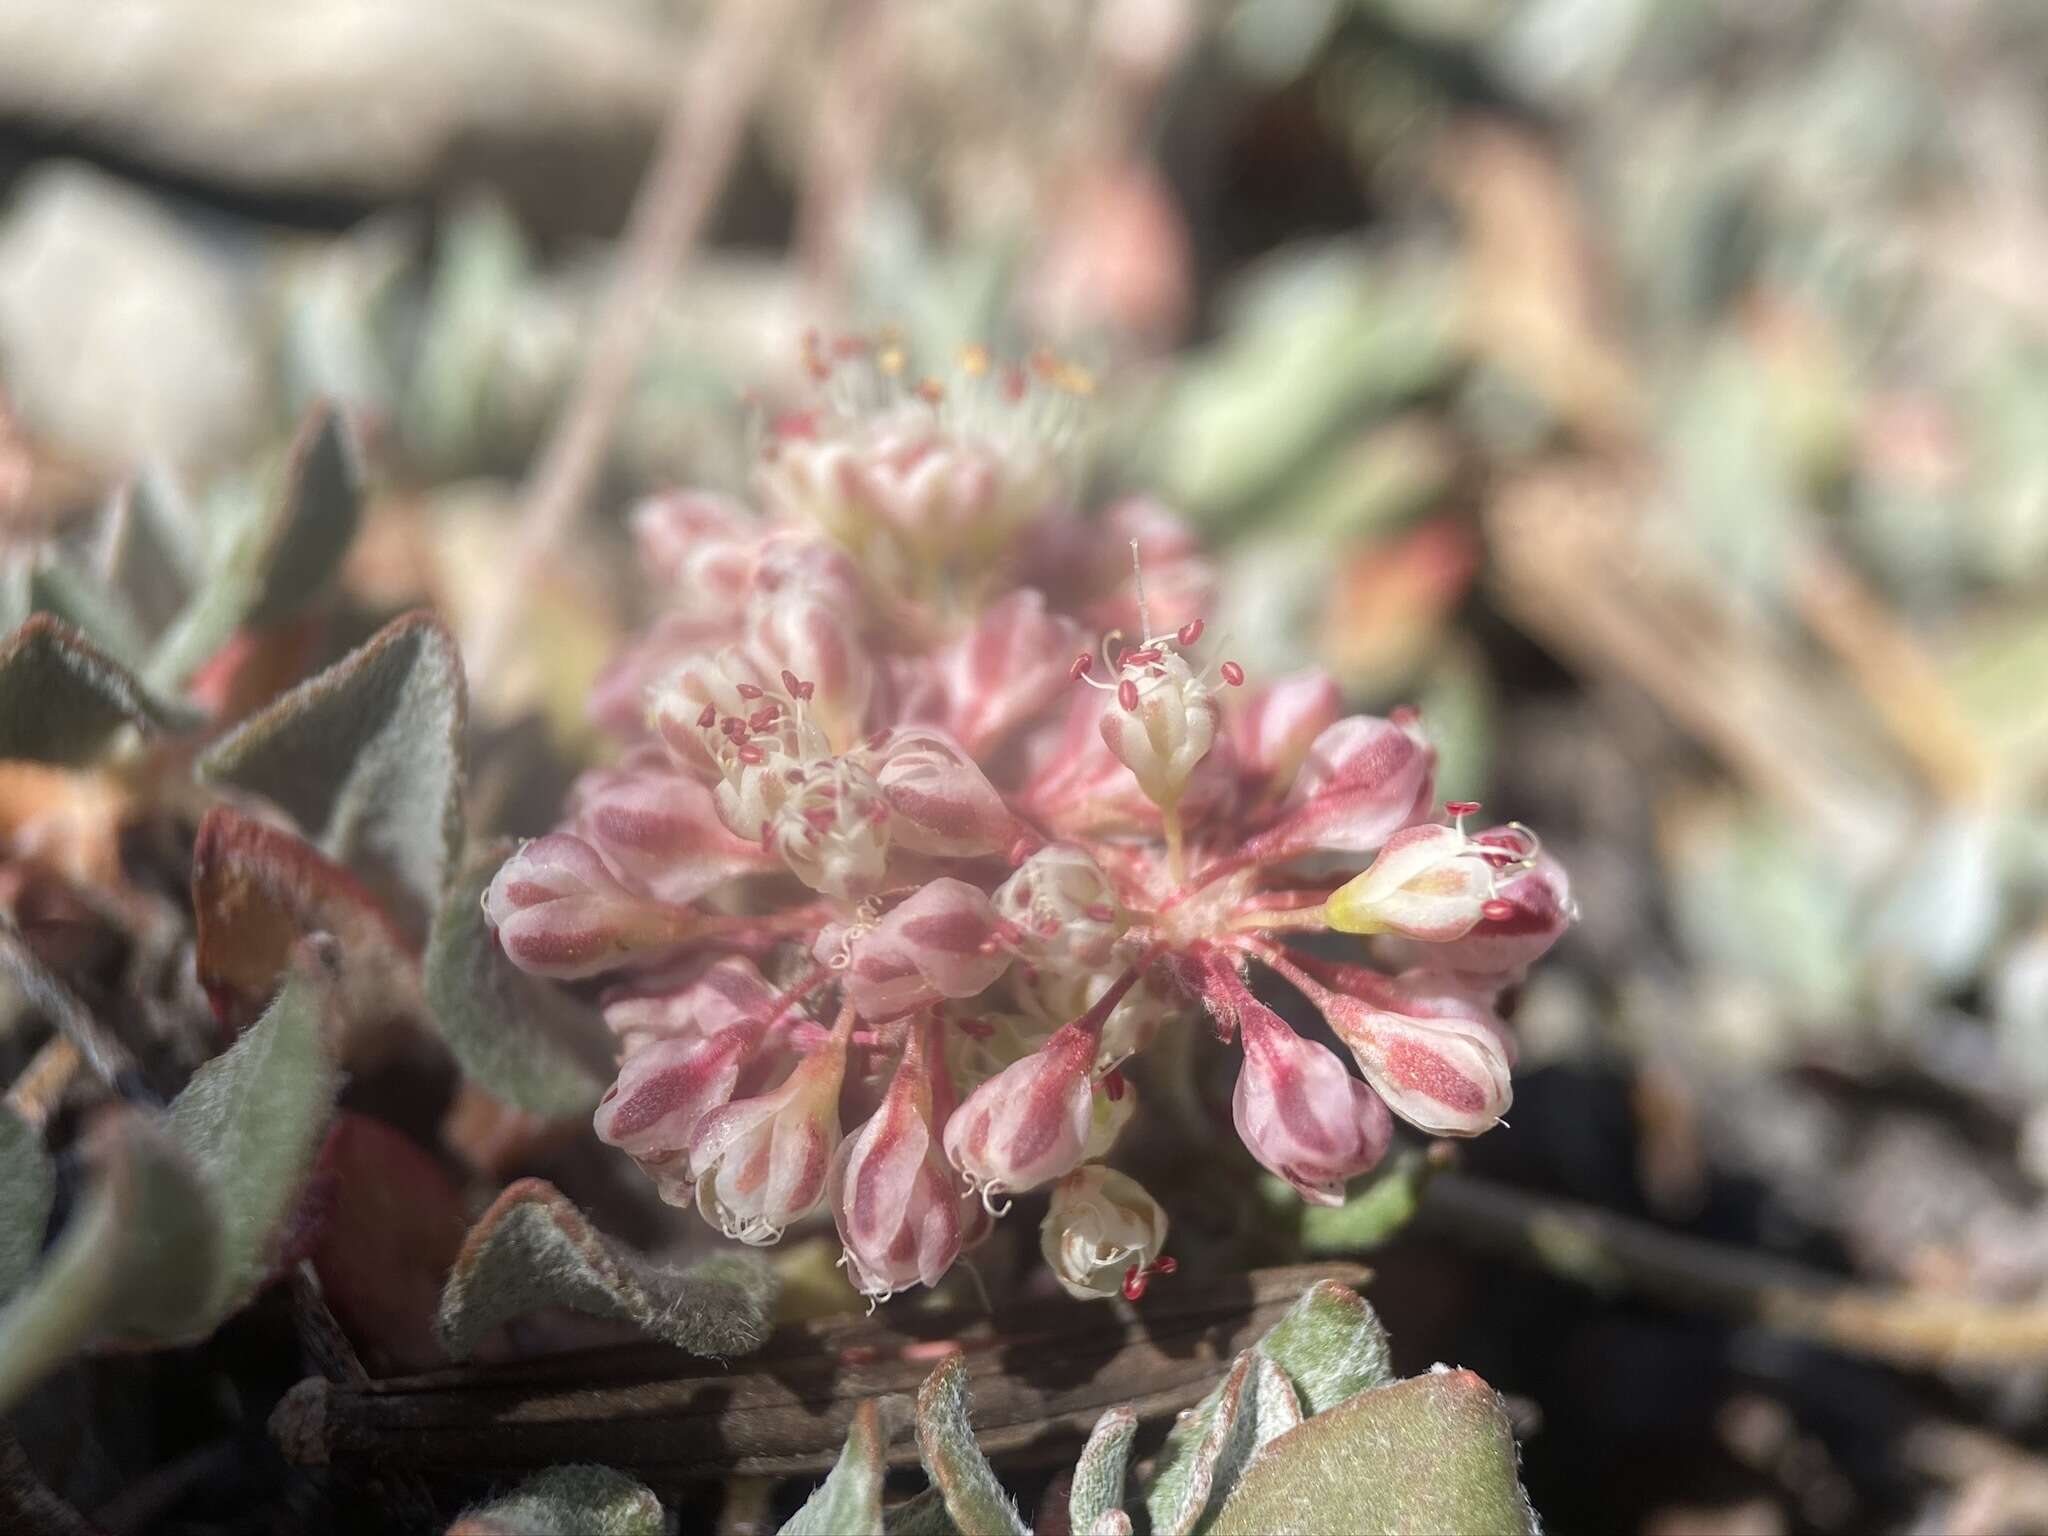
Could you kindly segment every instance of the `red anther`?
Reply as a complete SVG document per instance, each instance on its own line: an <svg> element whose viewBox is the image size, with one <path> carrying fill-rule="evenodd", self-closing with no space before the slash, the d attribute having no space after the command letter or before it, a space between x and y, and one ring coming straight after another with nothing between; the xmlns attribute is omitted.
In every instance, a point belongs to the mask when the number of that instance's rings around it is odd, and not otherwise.
<svg viewBox="0 0 2048 1536"><path fill-rule="evenodd" d="M1234 661L1224 661L1220 667L1220 673L1224 682L1231 687L1241 686L1245 680L1245 673L1243 667Z"/></svg>
<svg viewBox="0 0 2048 1536"><path fill-rule="evenodd" d="M780 679L786 692L793 697L801 696L801 682L791 669L783 668L780 674Z"/></svg>
<svg viewBox="0 0 2048 1536"><path fill-rule="evenodd" d="M788 783L801 783L806 775L803 769L794 767L785 771L785 778Z"/></svg>
<svg viewBox="0 0 2048 1536"><path fill-rule="evenodd" d="M1127 652L1122 660L1128 665L1150 665L1163 659L1163 653L1155 647L1148 647L1141 650Z"/></svg>
<svg viewBox="0 0 2048 1536"><path fill-rule="evenodd" d="M730 739L737 742L743 739L746 734L745 722L736 716L726 716L720 722L720 729Z"/></svg>
<svg viewBox="0 0 2048 1536"><path fill-rule="evenodd" d="M736 685L736 690L742 699L752 700L764 697L764 691L757 685L749 683L741 683Z"/></svg>
<svg viewBox="0 0 2048 1536"><path fill-rule="evenodd" d="M1069 681L1077 681L1090 673L1094 659L1091 653L1084 652L1077 655L1069 669Z"/></svg>
<svg viewBox="0 0 2048 1536"><path fill-rule="evenodd" d="M1117 655L1116 668L1120 671L1132 655L1134 651L1129 647L1120 647Z"/></svg>
<svg viewBox="0 0 2048 1536"><path fill-rule="evenodd" d="M1119 685L1117 695L1119 705L1127 712L1135 712L1138 705L1138 690L1135 681L1125 678Z"/></svg>
<svg viewBox="0 0 2048 1536"><path fill-rule="evenodd" d="M1090 920L1102 923L1106 923L1114 921L1116 914L1115 909L1106 903L1093 903L1084 909L1084 913Z"/></svg>
<svg viewBox="0 0 2048 1536"><path fill-rule="evenodd" d="M1110 1102L1119 1102L1123 1098L1126 1088L1126 1082L1120 1068L1112 1068L1104 1077L1102 1081L1104 1090Z"/></svg>
<svg viewBox="0 0 2048 1536"><path fill-rule="evenodd" d="M1204 619L1196 618L1181 627L1177 632L1176 639L1179 646L1184 649L1194 646L1200 639L1205 627Z"/></svg>
<svg viewBox="0 0 2048 1536"><path fill-rule="evenodd" d="M996 1026L985 1021L965 1018L959 1018L952 1021L955 1027L971 1038L981 1040L992 1038L996 1032Z"/></svg>
<svg viewBox="0 0 2048 1536"><path fill-rule="evenodd" d="M1512 903L1503 899L1493 899L1481 904L1481 916L1485 921L1499 922L1506 921L1515 915L1516 909Z"/></svg>
<svg viewBox="0 0 2048 1536"><path fill-rule="evenodd" d="M707 703L697 717L696 724L701 728L709 728L715 725L717 720L717 711L715 705Z"/></svg>
<svg viewBox="0 0 2048 1536"><path fill-rule="evenodd" d="M766 754L759 746L752 743L743 743L738 749L737 755L741 762L751 765L757 765L764 761Z"/></svg>
<svg viewBox="0 0 2048 1536"><path fill-rule="evenodd" d="M1134 1303L1142 1299L1148 1287L1148 1277L1139 1266L1133 1265L1127 1271L1121 1286L1121 1294L1126 1301Z"/></svg>
<svg viewBox="0 0 2048 1536"><path fill-rule="evenodd" d="M1420 711L1411 705L1400 705L1391 710L1388 718L1394 724L1405 727L1412 726L1420 722Z"/></svg>
<svg viewBox="0 0 2048 1536"><path fill-rule="evenodd" d="M1022 865L1036 849L1037 845L1035 839L1026 836L1015 839L1008 853L1008 861L1012 868Z"/></svg>
<svg viewBox="0 0 2048 1536"><path fill-rule="evenodd" d="M813 698L815 691L815 683L809 680L802 681L798 690L798 695L801 700L808 702Z"/></svg>
<svg viewBox="0 0 2048 1536"><path fill-rule="evenodd" d="M866 738L866 747L871 750L879 750L887 744L892 738L892 729L885 727L875 731Z"/></svg>
<svg viewBox="0 0 2048 1536"><path fill-rule="evenodd" d="M1446 802L1445 809L1448 814L1454 817L1460 817L1476 814L1480 809L1480 803L1476 801L1463 800L1451 802Z"/></svg>
<svg viewBox="0 0 2048 1536"><path fill-rule="evenodd" d="M749 716L747 722L750 729L757 732L765 730L772 726L779 714L779 707L771 701Z"/></svg>
<svg viewBox="0 0 2048 1536"><path fill-rule="evenodd" d="M1157 1276L1170 1276L1176 1273L1178 1268L1177 1260L1168 1255L1163 1255L1148 1266L1148 1273Z"/></svg>

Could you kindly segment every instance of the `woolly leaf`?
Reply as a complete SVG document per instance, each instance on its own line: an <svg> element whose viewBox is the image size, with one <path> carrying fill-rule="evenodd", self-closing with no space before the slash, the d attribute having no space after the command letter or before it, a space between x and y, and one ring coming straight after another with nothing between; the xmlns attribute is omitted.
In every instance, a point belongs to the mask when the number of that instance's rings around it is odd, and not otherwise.
<svg viewBox="0 0 2048 1536"><path fill-rule="evenodd" d="M1354 1291L1327 1279L1312 1286L1255 1348L1278 1365L1292 1383L1307 1416L1319 1414L1363 1390L1393 1382L1388 1337L1370 1305Z"/></svg>
<svg viewBox="0 0 2048 1536"><path fill-rule="evenodd" d="M1423 1153L1409 1148L1391 1159L1364 1184L1355 1187L1339 1207L1308 1206L1283 1180L1263 1179L1262 1187L1276 1208L1284 1209L1298 1224L1303 1250L1311 1256L1355 1254L1387 1242L1412 1220L1431 1170Z"/></svg>
<svg viewBox="0 0 2048 1536"><path fill-rule="evenodd" d="M427 947L425 981L428 1004L440 1032L463 1069L492 1094L517 1108L548 1119L589 1114L610 1079L600 1068L605 1052L602 1031L591 1012L557 987L519 971L498 946L481 909L481 895L512 848L507 842L485 849L452 885L437 916Z"/></svg>
<svg viewBox="0 0 2048 1536"><path fill-rule="evenodd" d="M300 946L285 985L269 1008L227 1051L202 1066L170 1108L170 1131L215 1191L221 1212L221 1256L211 1301L209 1326L245 1302L268 1275L283 1229L297 1207L302 1186L321 1145L340 1082L329 1047L339 955L329 943L317 941Z"/></svg>
<svg viewBox="0 0 2048 1536"><path fill-rule="evenodd" d="M616 1471L589 1463L552 1468L527 1480L508 1495L468 1509L449 1527L448 1536L661 1536L670 1527L659 1499L644 1486Z"/></svg>
<svg viewBox="0 0 2048 1536"><path fill-rule="evenodd" d="M219 1281L221 1215L215 1196L193 1161L161 1126L124 1107L105 1112L87 1137L87 1159L99 1174L91 1193L27 1283L0 1313L0 1414L7 1411L69 1356L101 1338L160 1343L197 1336L210 1327Z"/></svg>
<svg viewBox="0 0 2048 1536"><path fill-rule="evenodd" d="M86 763L98 756L118 730L131 725L147 730L178 730L194 723L190 713L152 698L135 676L72 628L52 617L38 614L28 619L0 649L0 758L24 759L70 766Z"/></svg>
<svg viewBox="0 0 2048 1536"><path fill-rule="evenodd" d="M197 927L196 972L222 1020L239 1029L258 1015L270 1000L299 940L318 932L331 936L341 947L338 1012L347 1021L419 1013L421 1006L417 959L407 938L359 880L291 833L219 805L200 823L192 858L192 895Z"/></svg>
<svg viewBox="0 0 2048 1536"><path fill-rule="evenodd" d="M37 567L30 578L30 604L33 610L51 614L77 630L125 667L136 668L145 653L146 643L142 630L123 600L103 587L90 572L60 556Z"/></svg>
<svg viewBox="0 0 2048 1536"><path fill-rule="evenodd" d="M886 1536L960 1536L960 1532L949 1513L942 1492L935 1487L927 1489L885 1514L883 1528Z"/></svg>
<svg viewBox="0 0 2048 1536"><path fill-rule="evenodd" d="M1121 1509L1110 1509L1102 1512L1087 1531L1087 1536L1132 1536L1133 1526L1130 1516Z"/></svg>
<svg viewBox="0 0 2048 1536"><path fill-rule="evenodd" d="M459 655L452 637L433 616L418 612L395 621L342 661L283 696L208 750L197 766L202 779L262 794L290 813L327 853L352 869L410 932L424 932L460 843L465 690Z"/></svg>
<svg viewBox="0 0 2048 1536"><path fill-rule="evenodd" d="M1533 1536L1539 1527L1518 1479L1514 1437L1496 1392L1470 1371L1441 1371L1359 1394L1277 1438L1257 1457L1210 1527L1211 1536L1258 1536L1328 1530L1332 1510L1342 1510L1344 1530L1368 1535L1422 1531L1479 1531Z"/></svg>
<svg viewBox="0 0 2048 1536"><path fill-rule="evenodd" d="M1250 1453L1249 1443L1256 1427L1255 1354L1248 1350L1237 1357L1224 1379L1194 1408L1176 1422L1158 1456L1144 1500L1155 1536L1185 1536L1196 1528L1217 1489L1216 1478L1219 1465L1240 1466Z"/></svg>
<svg viewBox="0 0 2048 1536"><path fill-rule="evenodd" d="M858 1406L840 1456L825 1480L780 1531L781 1536L882 1536L883 1522L881 1501L888 1439L880 1403L870 1400Z"/></svg>
<svg viewBox="0 0 2048 1536"><path fill-rule="evenodd" d="M1073 1533L1090 1533L1107 1514L1121 1512L1130 1448L1138 1425L1135 1412L1127 1405L1108 1409L1097 1422L1076 1465L1069 1496L1069 1525Z"/></svg>
<svg viewBox="0 0 2048 1536"><path fill-rule="evenodd" d="M718 1254L681 1273L654 1266L611 1244L550 1183L529 1177L509 1185L471 1230L456 1260L441 1301L436 1331L451 1357L466 1359L490 1330L508 1320L551 1305L633 1323L651 1335L698 1355L731 1356L757 1349L769 1335L775 1280L767 1266L751 1256Z"/></svg>
<svg viewBox="0 0 2048 1536"><path fill-rule="evenodd" d="M172 480L152 473L121 485L110 499L102 516L96 562L107 588L121 598L142 634L152 640L161 635L193 598L196 576L194 553L196 530L193 514Z"/></svg>
<svg viewBox="0 0 2048 1536"><path fill-rule="evenodd" d="M918 1395L916 1421L921 1459L954 1525L973 1536L1030 1536L1027 1529L974 1440L968 1413L968 1373L961 1356L949 1355L925 1382Z"/></svg>
<svg viewBox="0 0 2048 1536"><path fill-rule="evenodd" d="M0 1302L11 1296L34 1268L48 1221L55 1193L55 1170L37 1129L27 1124L6 1103L0 1103Z"/></svg>

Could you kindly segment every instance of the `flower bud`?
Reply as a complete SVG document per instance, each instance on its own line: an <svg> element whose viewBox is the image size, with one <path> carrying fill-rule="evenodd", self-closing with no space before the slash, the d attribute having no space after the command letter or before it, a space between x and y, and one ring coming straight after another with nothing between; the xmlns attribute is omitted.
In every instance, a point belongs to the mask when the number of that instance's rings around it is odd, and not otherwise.
<svg viewBox="0 0 2048 1536"><path fill-rule="evenodd" d="M1113 952L1126 927L1124 912L1106 875L1086 849L1071 843L1049 844L1030 855L994 893L993 906L1000 917L1015 926L1019 935L1010 946L1025 962L1063 977L1100 972L1111 963Z"/></svg>
<svg viewBox="0 0 2048 1536"><path fill-rule="evenodd" d="M653 1178L663 1201L686 1207L695 1193L688 1158L695 1130L704 1114L729 1102L737 1088L743 1067L762 1043L766 1014L707 1034L654 1040L629 1053L595 1113L594 1126L600 1139L632 1156Z"/></svg>
<svg viewBox="0 0 2048 1536"><path fill-rule="evenodd" d="M786 672L805 686L804 708L837 750L845 750L861 738L874 682L873 664L851 625L846 609L837 601L804 588L791 588L772 594L758 593L749 611L747 631L751 655L772 676Z"/></svg>
<svg viewBox="0 0 2048 1536"><path fill-rule="evenodd" d="M1262 789L1270 788L1277 792L1291 783L1314 740L1342 715L1342 695L1335 680L1322 669L1310 669L1283 676L1256 690L1246 690L1249 696L1229 721L1230 735L1237 747L1241 772Z"/></svg>
<svg viewBox="0 0 2048 1536"><path fill-rule="evenodd" d="M926 1061L925 1028L915 1027L879 1110L843 1144L833 1163L828 1191L851 1279L862 1294L880 1300L914 1284L935 1285L961 1252L961 1192L957 1178L931 1132L932 1096Z"/></svg>
<svg viewBox="0 0 2048 1536"><path fill-rule="evenodd" d="M753 1244L774 1243L788 1226L816 1208L824 1196L831 1160L840 1140L839 1099L844 1076L847 1029L843 1027L797 1064L779 1089L709 1110L697 1121L688 1158L700 1212L726 1236Z"/></svg>
<svg viewBox="0 0 2048 1536"><path fill-rule="evenodd" d="M602 1010L605 1023L614 1035L622 1059L650 1041L703 1038L741 1022L772 1017L781 999L750 961L728 956L698 970L685 983L660 992L619 993L607 997Z"/></svg>
<svg viewBox="0 0 2048 1536"><path fill-rule="evenodd" d="M986 1204L1001 1194L1027 1191L1065 1173L1078 1163L1090 1136L1093 1114L1090 1075L1097 1048L1096 1032L1071 1024L1057 1031L1045 1046L982 1083L963 1102L945 1126L944 1143L948 1157Z"/></svg>
<svg viewBox="0 0 2048 1536"><path fill-rule="evenodd" d="M559 978L581 978L620 966L639 955L668 948L686 938L695 919L690 911L635 895L619 882L590 845L574 835L555 833L525 843L501 867L483 896L484 911L507 955L524 971Z"/></svg>
<svg viewBox="0 0 2048 1536"><path fill-rule="evenodd" d="M1380 1162L1391 1138L1391 1121L1385 1104L1326 1047L1298 1036L1277 1014L1261 1006L1244 1010L1241 1027L1244 1055L1233 1098L1233 1119L1244 1145L1263 1166L1288 1182L1310 1203L1333 1206L1343 1203L1345 1182Z"/></svg>
<svg viewBox="0 0 2048 1536"><path fill-rule="evenodd" d="M1567 872L1553 857L1538 852L1531 863L1514 865L1497 873L1491 899L1485 903L1480 920L1462 936L1448 943L1399 943L1389 947L1397 962L1419 970L1450 972L1500 983L1517 978L1557 941L1578 915ZM1474 845L1499 849L1508 857L1526 858L1527 834L1516 828L1497 828L1475 835Z"/></svg>
<svg viewBox="0 0 2048 1536"><path fill-rule="evenodd" d="M930 882L883 916L873 929L848 940L828 930L815 957L825 964L835 963L834 947L845 945L845 991L862 1018L872 1022L884 1022L947 998L969 998L990 987L1009 965L1011 957L995 942L1000 923L988 898L977 888L957 879L943 878Z"/></svg>
<svg viewBox="0 0 2048 1536"><path fill-rule="evenodd" d="M794 874L813 889L843 901L857 900L882 889L890 845L890 816L879 785L866 769L847 756L816 761L803 770L788 770L798 777L784 795L770 823L770 843Z"/></svg>
<svg viewBox="0 0 2048 1536"><path fill-rule="evenodd" d="M1283 973L1305 992L1353 1054L1363 1074L1395 1114L1428 1133L1446 1136L1476 1136L1496 1125L1512 1103L1512 1047L1503 1025L1479 994L1440 975L1410 971L1392 979L1363 968L1299 956L1300 964L1283 967Z"/></svg>
<svg viewBox="0 0 2048 1536"><path fill-rule="evenodd" d="M682 608L692 622L708 625L737 624L752 588L756 557L762 541L762 525L738 500L713 492L690 490L657 495L634 507L629 525L642 565Z"/></svg>
<svg viewBox="0 0 2048 1536"><path fill-rule="evenodd" d="M1022 830L1001 797L964 749L943 732L923 726L896 730L875 750L879 756L876 778L891 813L895 840L907 849L939 857L964 858L1007 852Z"/></svg>
<svg viewBox="0 0 2048 1536"><path fill-rule="evenodd" d="M1417 731L1393 721L1364 716L1341 719L1321 732L1310 747L1274 825L1250 841L1244 852L1256 863L1276 863L1317 851L1369 854L1384 845L1396 832L1423 816L1433 799L1436 752Z"/></svg>
<svg viewBox="0 0 2048 1536"><path fill-rule="evenodd" d="M1177 805L1195 769L1214 744L1220 716L1211 688L1193 674L1184 657L1156 642L1120 667L1114 706L1104 709L1099 726L1105 745L1134 775L1147 798L1164 809Z"/></svg>
<svg viewBox="0 0 2048 1536"><path fill-rule="evenodd" d="M1098 1164L1086 1164L1056 1183L1041 1231L1041 1249L1047 1263L1064 1289L1078 1299L1101 1299L1119 1294L1131 1269L1142 1271L1160 1257L1169 1227L1163 1208L1134 1179Z"/></svg>
<svg viewBox="0 0 2048 1536"><path fill-rule="evenodd" d="M1404 829L1391 837L1369 868L1337 890L1326 903L1325 916L1331 928L1353 934L1391 933L1428 943L1444 943L1461 937L1481 920L1482 910L1494 895L1494 871L1488 857L1495 852L1469 839L1459 827L1427 824Z"/></svg>
<svg viewBox="0 0 2048 1536"><path fill-rule="evenodd" d="M1092 837L1136 831L1157 833L1162 825L1160 809L1106 743L1104 722L1120 708L1115 691L1077 686L1065 719L1034 735L1034 769L1021 793L1022 804L1061 837ZM1197 764L1178 805L1184 818L1195 821L1227 804L1235 791L1236 769L1225 738Z"/></svg>
<svg viewBox="0 0 2048 1536"><path fill-rule="evenodd" d="M1040 713L1067 683L1070 660L1081 640L1081 630L1069 620L1047 612L1043 593L1028 588L1005 595L982 612L971 630L947 646L936 660L943 705L943 718L949 733L974 755L983 754L1017 726Z"/></svg>
<svg viewBox="0 0 2048 1536"><path fill-rule="evenodd" d="M727 738L719 726L724 719L745 720L775 682L740 647L728 645L714 652L691 653L648 691L648 724L681 765L708 781L716 779Z"/></svg>
<svg viewBox="0 0 2048 1536"><path fill-rule="evenodd" d="M640 758L618 769L597 769L582 776L571 795L571 828L599 851L607 863L663 901L686 904L733 878L774 867L772 859L758 846L735 837L720 821L712 791L698 780L678 773L655 753L658 762L650 767Z"/></svg>

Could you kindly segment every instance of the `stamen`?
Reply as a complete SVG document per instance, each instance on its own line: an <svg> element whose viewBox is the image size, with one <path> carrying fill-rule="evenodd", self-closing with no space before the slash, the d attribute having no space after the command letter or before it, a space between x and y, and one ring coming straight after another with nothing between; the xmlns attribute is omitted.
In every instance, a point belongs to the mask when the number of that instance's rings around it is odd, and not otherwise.
<svg viewBox="0 0 2048 1536"><path fill-rule="evenodd" d="M717 712L715 704L707 703L697 717L696 724L701 728L712 728L717 722Z"/></svg>
<svg viewBox="0 0 2048 1536"><path fill-rule="evenodd" d="M1514 917L1516 909L1513 903L1503 899L1496 898L1483 903L1480 910L1483 920L1494 922L1504 922Z"/></svg>
<svg viewBox="0 0 2048 1536"><path fill-rule="evenodd" d="M1135 681L1127 678L1118 683L1117 697L1120 707L1127 713L1135 712L1139 703L1138 690Z"/></svg>
<svg viewBox="0 0 2048 1536"><path fill-rule="evenodd" d="M749 683L740 683L736 685L736 690L741 698L749 701L764 698L764 690L757 685Z"/></svg>
<svg viewBox="0 0 2048 1536"><path fill-rule="evenodd" d="M1126 1272L1121 1287L1121 1294L1127 1302L1136 1303L1145 1295L1148 1285L1148 1276L1140 1266L1132 1265Z"/></svg>
<svg viewBox="0 0 2048 1536"><path fill-rule="evenodd" d="M1232 687L1242 686L1245 680L1245 673L1243 667L1235 661L1227 660L1220 665L1220 674L1224 682Z"/></svg>
<svg viewBox="0 0 2048 1536"><path fill-rule="evenodd" d="M1120 1068L1113 1068L1102 1078L1102 1084L1108 1100L1113 1103L1121 1101L1126 1090L1126 1081Z"/></svg>
<svg viewBox="0 0 2048 1536"><path fill-rule="evenodd" d="M1091 672L1094 660L1092 654L1084 652L1076 656L1069 670L1069 681L1077 681L1083 679Z"/></svg>
<svg viewBox="0 0 2048 1536"><path fill-rule="evenodd" d="M1181 627L1176 636L1177 643L1183 650L1191 648L1199 642L1205 626L1202 618L1196 618Z"/></svg>

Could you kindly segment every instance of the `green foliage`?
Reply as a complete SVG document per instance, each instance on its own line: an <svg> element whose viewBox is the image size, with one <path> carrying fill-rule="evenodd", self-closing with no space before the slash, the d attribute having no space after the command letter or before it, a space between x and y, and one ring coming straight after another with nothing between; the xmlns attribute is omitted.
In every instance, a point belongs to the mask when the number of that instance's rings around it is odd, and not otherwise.
<svg viewBox="0 0 2048 1536"><path fill-rule="evenodd" d="M1120 1509L1123 1502L1129 1450L1138 1426L1137 1415L1126 1405L1107 1410L1098 1421L1077 1463L1069 1495L1069 1523L1073 1532L1090 1532L1106 1513Z"/></svg>
<svg viewBox="0 0 2048 1536"><path fill-rule="evenodd" d="M493 1094L519 1109L548 1118L586 1115L594 1108L610 1076L601 1069L603 1043L592 1013L561 990L517 970L497 944L480 908L482 894L511 849L509 842L486 847L452 883L435 920L427 948L425 982L429 1005L439 1030L463 1069Z"/></svg>
<svg viewBox="0 0 2048 1536"><path fill-rule="evenodd" d="M974 1439L968 1413L968 1373L964 1362L958 1354L947 1357L920 1390L917 1405L917 1436L922 1461L954 1526L969 1536L1028 1536L1028 1530Z"/></svg>
<svg viewBox="0 0 2048 1536"><path fill-rule="evenodd" d="M414 614L395 621L342 661L283 696L212 747L197 765L203 780L259 793L288 811L329 855L350 867L410 931L424 932L463 839L462 788L466 700L460 660L453 638L431 615Z"/></svg>
<svg viewBox="0 0 2048 1536"><path fill-rule="evenodd" d="M778 1536L881 1536L883 1521L881 1500L889 1434L883 1410L902 1403L900 1398L865 1402L857 1408L840 1457L825 1480L781 1529Z"/></svg>
<svg viewBox="0 0 2048 1536"><path fill-rule="evenodd" d="M145 730L177 730L191 723L189 712L156 700L133 674L73 628L45 613L30 617L0 649L0 757L72 766L90 762L104 751L116 733L129 725Z"/></svg>
<svg viewBox="0 0 2048 1536"><path fill-rule="evenodd" d="M0 1303L11 1297L36 1264L55 1194L55 1170L36 1129L24 1122L9 1105L0 1102Z"/></svg>
<svg viewBox="0 0 2048 1536"><path fill-rule="evenodd" d="M718 1254L680 1273L652 1265L609 1242L551 1184L529 1177L509 1185L471 1231L452 1270L440 1306L436 1331L451 1357L466 1359L486 1334L503 1322L552 1305L632 1323L655 1337L701 1356L734 1356L759 1348L769 1334L776 1283L772 1270L751 1255Z"/></svg>
<svg viewBox="0 0 2048 1536"><path fill-rule="evenodd" d="M672 1528L658 1497L637 1482L608 1468L587 1463L551 1468L525 1481L512 1493L466 1510L449 1529L449 1536L660 1536Z"/></svg>

